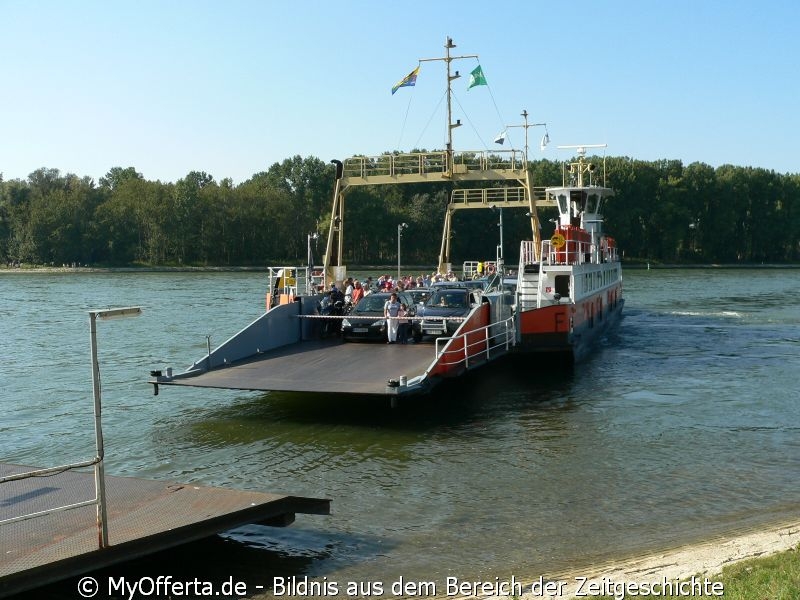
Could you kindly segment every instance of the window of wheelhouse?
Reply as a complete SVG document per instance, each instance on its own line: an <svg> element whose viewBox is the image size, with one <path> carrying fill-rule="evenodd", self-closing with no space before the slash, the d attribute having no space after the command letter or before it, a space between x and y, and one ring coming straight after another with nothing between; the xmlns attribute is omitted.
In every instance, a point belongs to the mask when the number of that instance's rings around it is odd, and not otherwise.
<svg viewBox="0 0 800 600"><path fill-rule="evenodd" d="M560 194L557 196L557 200L559 208L559 213L563 215L563 214L567 214L568 210L567 200L567 196L564 194Z"/></svg>
<svg viewBox="0 0 800 600"><path fill-rule="evenodd" d="M592 214L598 214L600 210L600 196L597 194L592 194L588 196L586 207L586 212Z"/></svg>
<svg viewBox="0 0 800 600"><path fill-rule="evenodd" d="M581 213L586 210L586 205L587 195L586 191L580 190L573 190L570 192L571 216L571 225L576 226L580 226Z"/></svg>

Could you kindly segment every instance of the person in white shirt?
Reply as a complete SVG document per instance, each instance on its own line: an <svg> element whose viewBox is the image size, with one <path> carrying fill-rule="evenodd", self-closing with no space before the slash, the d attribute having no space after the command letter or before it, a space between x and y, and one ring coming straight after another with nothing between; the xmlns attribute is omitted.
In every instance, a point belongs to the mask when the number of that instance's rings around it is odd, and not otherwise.
<svg viewBox="0 0 800 600"><path fill-rule="evenodd" d="M395 344L397 337L399 323L398 314L401 308L401 306L396 293L392 293L389 300L387 300L384 306L384 316L386 319L388 344Z"/></svg>

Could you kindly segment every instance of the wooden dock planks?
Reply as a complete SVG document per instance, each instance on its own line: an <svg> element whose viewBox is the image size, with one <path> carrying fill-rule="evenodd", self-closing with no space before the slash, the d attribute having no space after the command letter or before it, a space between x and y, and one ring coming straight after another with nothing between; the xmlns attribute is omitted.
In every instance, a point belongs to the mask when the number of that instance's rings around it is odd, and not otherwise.
<svg viewBox="0 0 800 600"><path fill-rule="evenodd" d="M95 506L88 506L0 526L0 597L193 541L248 523L260 523L284 525L292 522L295 514L330 514L330 500L153 481L133 478L107 477L109 547L99 550ZM55 475L8 482L0 485L0 520L89 499L94 496L93 472L66 471ZM31 470L25 467L0 463L0 476Z"/></svg>

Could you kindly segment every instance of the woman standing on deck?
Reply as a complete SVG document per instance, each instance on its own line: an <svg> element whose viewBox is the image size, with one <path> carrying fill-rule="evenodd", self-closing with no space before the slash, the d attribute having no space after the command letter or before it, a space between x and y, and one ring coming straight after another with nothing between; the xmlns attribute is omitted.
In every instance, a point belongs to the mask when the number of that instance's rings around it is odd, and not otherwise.
<svg viewBox="0 0 800 600"><path fill-rule="evenodd" d="M396 342L399 322L398 316L401 306L396 293L392 293L389 300L387 300L384 306L384 316L386 319L388 344L392 344Z"/></svg>

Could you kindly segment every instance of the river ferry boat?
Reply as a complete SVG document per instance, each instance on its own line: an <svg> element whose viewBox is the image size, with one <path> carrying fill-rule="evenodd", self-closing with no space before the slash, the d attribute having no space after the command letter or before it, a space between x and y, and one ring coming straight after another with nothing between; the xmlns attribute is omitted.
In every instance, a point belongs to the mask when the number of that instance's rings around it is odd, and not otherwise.
<svg viewBox="0 0 800 600"><path fill-rule="evenodd" d="M524 110L525 151L514 150L454 152L451 132L461 123L453 122L451 108L452 83L460 77L451 70L453 60L477 59L477 55L453 56L454 42L447 37L444 57L422 61L442 61L446 64L448 139L444 151L358 156L335 162L335 181L329 231L322 266L279 266L269 270L266 313L215 349L178 374L169 369L151 372L156 394L160 384L329 394L338 393L391 397L426 393L439 383L510 356L554 354L568 364L586 357L593 341L618 319L623 306L620 258L614 240L603 231L602 207L614 191L596 183L599 173L594 162L587 160L586 149L599 146L564 147L576 150L577 159L565 164L561 187L533 187L527 159L528 128L545 125L528 123L528 113ZM346 315L320 314L321 293L332 284L339 286L348 278L345 257L345 195L357 187L406 184L446 185L452 189L444 220L438 267L440 274L453 271L450 253L453 217L458 211L479 209L499 211L501 239L495 260L485 261L491 274L466 315L457 317L457 328L427 343L400 345L346 343L334 336L321 336L332 319L346 320ZM519 265L509 270L503 260L502 228L503 210L520 209L530 219L531 239L521 241ZM558 211L557 227L550 238L542 241L538 212L541 207L555 207ZM398 226L398 255L402 228Z"/></svg>
<svg viewBox="0 0 800 600"><path fill-rule="evenodd" d="M593 178L598 166L585 160L586 149L594 146L561 147L575 148L578 159L563 166L563 182L561 186L545 188L546 197L555 202L559 214L555 231L550 239L542 241L540 248L536 248L533 241L522 241L517 279L517 352L565 353L571 358L580 360L589 353L596 338L619 319L623 305L621 262L615 240L604 232L602 211L605 201L615 193L612 189L596 184Z"/></svg>

